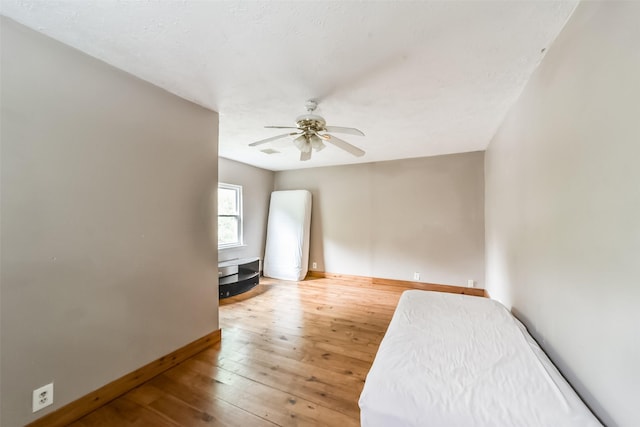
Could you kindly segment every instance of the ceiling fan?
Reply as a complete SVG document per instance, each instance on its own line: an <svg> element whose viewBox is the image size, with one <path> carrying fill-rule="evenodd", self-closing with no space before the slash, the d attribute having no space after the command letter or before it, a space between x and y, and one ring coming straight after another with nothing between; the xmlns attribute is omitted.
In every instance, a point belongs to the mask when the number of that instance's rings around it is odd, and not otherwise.
<svg viewBox="0 0 640 427"><path fill-rule="evenodd" d="M295 118L297 126L265 126L265 128L284 129L295 129L296 131L279 135L254 142L248 145L253 147L283 138L291 136L297 136L293 141L294 145L300 150L300 160L305 161L310 159L313 150L320 151L326 147L324 141L328 142L344 150L357 157L363 156L365 152L359 148L326 132L332 132L363 136L363 132L355 128L334 126L326 126L326 122L324 118L313 113L317 107L317 102L313 100L308 100L305 105L308 113Z"/></svg>

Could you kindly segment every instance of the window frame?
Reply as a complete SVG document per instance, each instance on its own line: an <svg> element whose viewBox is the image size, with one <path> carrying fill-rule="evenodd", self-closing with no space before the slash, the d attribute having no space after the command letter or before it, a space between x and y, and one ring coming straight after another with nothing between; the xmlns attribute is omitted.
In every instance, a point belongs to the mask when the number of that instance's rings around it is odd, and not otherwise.
<svg viewBox="0 0 640 427"><path fill-rule="evenodd" d="M237 239L235 242L222 244L218 244L218 250L233 248L244 246L243 237L243 203L242 186L240 185L224 183L218 182L218 190L222 189L235 191L237 212L233 215L227 214L220 215L220 208L218 205L218 218L222 217L229 218L236 218L238 226ZM219 235L219 228L218 233Z"/></svg>

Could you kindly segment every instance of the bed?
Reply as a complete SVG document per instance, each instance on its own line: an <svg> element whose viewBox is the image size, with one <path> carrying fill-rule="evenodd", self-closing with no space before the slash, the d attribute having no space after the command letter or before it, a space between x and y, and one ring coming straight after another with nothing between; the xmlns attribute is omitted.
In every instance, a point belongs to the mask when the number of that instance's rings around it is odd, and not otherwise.
<svg viewBox="0 0 640 427"><path fill-rule="evenodd" d="M577 395L522 325L506 308L496 301L481 297L415 290L410 290L403 293L368 374L360 397L361 423L363 427L388 426L601 426L599 422Z"/></svg>

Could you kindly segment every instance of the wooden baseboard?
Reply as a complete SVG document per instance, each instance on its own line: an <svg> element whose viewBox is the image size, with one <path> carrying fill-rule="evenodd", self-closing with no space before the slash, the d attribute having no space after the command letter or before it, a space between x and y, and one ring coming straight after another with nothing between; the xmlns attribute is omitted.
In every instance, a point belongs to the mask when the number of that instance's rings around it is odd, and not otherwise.
<svg viewBox="0 0 640 427"><path fill-rule="evenodd" d="M326 278L349 281L358 284L369 284L408 287L416 289L461 294L485 297L486 293L484 289L476 288L471 288L449 285L437 284L409 281L390 279L348 275L315 271L309 271L307 277Z"/></svg>
<svg viewBox="0 0 640 427"><path fill-rule="evenodd" d="M50 427L65 426L77 420L165 371L198 353L220 342L222 330L218 329L130 373L125 375L82 397L42 417L27 425L27 427Z"/></svg>

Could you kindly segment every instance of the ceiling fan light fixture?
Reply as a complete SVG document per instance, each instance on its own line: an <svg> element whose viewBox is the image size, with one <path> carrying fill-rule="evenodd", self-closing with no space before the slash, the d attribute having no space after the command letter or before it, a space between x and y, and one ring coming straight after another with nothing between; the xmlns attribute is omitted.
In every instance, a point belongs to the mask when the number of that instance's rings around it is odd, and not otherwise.
<svg viewBox="0 0 640 427"><path fill-rule="evenodd" d="M322 139L316 134L310 136L310 144L312 148L316 151L320 151L324 149L326 146L322 141Z"/></svg>
<svg viewBox="0 0 640 427"><path fill-rule="evenodd" d="M305 144L306 146L307 144L307 139L306 134L304 134L294 139L294 144L300 151L304 151Z"/></svg>

